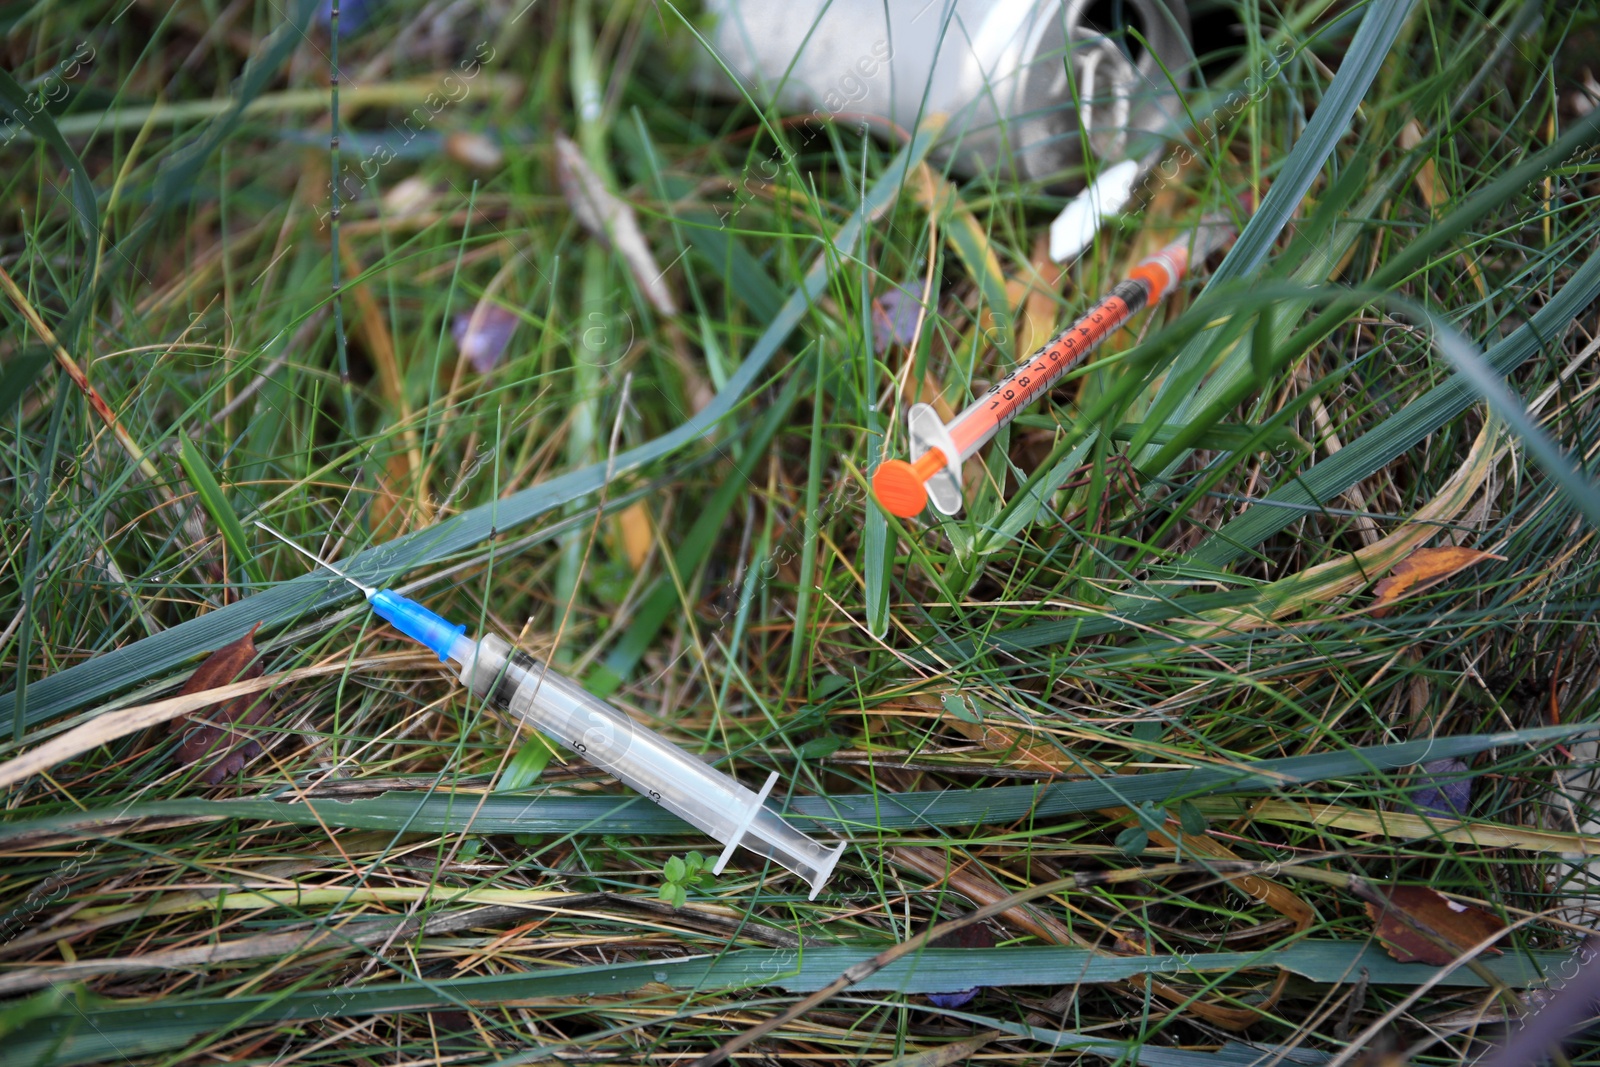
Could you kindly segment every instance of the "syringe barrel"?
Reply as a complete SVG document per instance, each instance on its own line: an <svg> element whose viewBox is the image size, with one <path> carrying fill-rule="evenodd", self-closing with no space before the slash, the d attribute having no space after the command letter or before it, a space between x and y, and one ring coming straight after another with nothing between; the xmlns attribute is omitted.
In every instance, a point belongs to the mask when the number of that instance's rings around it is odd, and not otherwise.
<svg viewBox="0 0 1600 1067"><path fill-rule="evenodd" d="M961 461L971 456L1012 419L1092 351L1145 304L1149 290L1138 282L1123 282L1084 315L1035 352L1024 363L996 383L952 420L947 429Z"/></svg>
<svg viewBox="0 0 1600 1067"><path fill-rule="evenodd" d="M463 637L452 656L467 687L513 717L532 726L684 820L727 845L718 869L736 844L768 857L808 882L813 899L831 874L842 847L831 851L793 827L763 804L765 790L760 795L659 735L492 633L473 642Z"/></svg>

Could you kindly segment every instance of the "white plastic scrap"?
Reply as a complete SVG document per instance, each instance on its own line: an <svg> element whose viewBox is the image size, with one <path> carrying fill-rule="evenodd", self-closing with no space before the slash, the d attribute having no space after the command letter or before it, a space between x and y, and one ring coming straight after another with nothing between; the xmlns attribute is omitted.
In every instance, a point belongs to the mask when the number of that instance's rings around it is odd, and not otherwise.
<svg viewBox="0 0 1600 1067"><path fill-rule="evenodd" d="M1104 220L1117 214L1128 204L1144 168L1138 160L1125 159L1107 168L1086 189L1070 202L1051 224L1049 232L1049 253L1052 260L1059 264L1075 259L1092 243Z"/></svg>

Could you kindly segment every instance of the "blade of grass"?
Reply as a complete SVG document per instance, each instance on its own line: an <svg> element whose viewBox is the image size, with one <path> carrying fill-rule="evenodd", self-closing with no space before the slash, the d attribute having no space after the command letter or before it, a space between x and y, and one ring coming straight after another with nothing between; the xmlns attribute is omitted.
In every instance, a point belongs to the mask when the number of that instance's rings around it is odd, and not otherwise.
<svg viewBox="0 0 1600 1067"><path fill-rule="evenodd" d="M1347 135L1353 118L1411 12L1415 0L1384 0L1369 4L1338 71L1305 128L1286 158L1268 193L1202 291L1254 276L1339 142ZM1187 384L1208 362L1213 336L1203 333L1178 356L1167 379L1152 402L1153 419L1192 424L1204 393L1189 390Z"/></svg>
<svg viewBox="0 0 1600 1067"><path fill-rule="evenodd" d="M789 815L847 830L854 827L888 830L1012 823L1120 806L1160 805L1183 798L1263 791L1387 772L1436 759L1462 757L1500 747L1553 743L1594 731L1594 726L1576 725L1527 729L1491 735L1466 735L1256 761L1240 766L1201 765L1189 769L1028 786L999 786L960 791L848 794L796 797L788 805ZM697 832L666 811L632 796L487 795L479 805L477 795L387 793L373 798L305 799L292 805L265 798L220 801L202 798L148 802L113 811L77 812L0 824L0 841L68 832L103 832L103 828L132 821L180 816L252 819L337 828L438 833L460 832L495 833L687 834Z"/></svg>
<svg viewBox="0 0 1600 1067"><path fill-rule="evenodd" d="M812 412L803 518L803 538L789 659L782 692L793 692L803 663L809 662L811 644L808 638L812 595L814 591L818 533L820 523L821 491L826 465L824 458L824 431L825 383L828 378L819 346L816 352Z"/></svg>
<svg viewBox="0 0 1600 1067"><path fill-rule="evenodd" d="M35 486L21 587L22 598L17 648L17 671L15 680L14 699L19 710L27 708L31 651L34 629L41 546L44 539L44 519L53 481L51 476L59 449L64 416L75 395L59 389L54 401ZM24 718L20 715L15 718L12 731L13 741L20 744L24 731Z"/></svg>
<svg viewBox="0 0 1600 1067"><path fill-rule="evenodd" d="M1252 276L1263 262L1340 141L1346 136L1354 117L1412 11L1417 0L1376 0L1369 4L1334 77L1303 132L1291 150L1261 204L1207 284L1207 288Z"/></svg>
<svg viewBox="0 0 1600 1067"><path fill-rule="evenodd" d="M180 430L178 458L202 506L221 534L238 567L242 569L248 580L247 590L251 586L257 589L266 588L267 582L257 562L244 529L221 487L211 473L208 460L199 451L184 431Z"/></svg>
<svg viewBox="0 0 1600 1067"><path fill-rule="evenodd" d="M880 508L869 506L865 510L862 550L860 561L864 582L864 602L868 632L881 640L888 631L890 619L892 564L898 536L897 530L888 524L886 513ZM868 469L872 471L883 458L885 437L882 431L880 414L873 408L868 414L867 432L869 437Z"/></svg>
<svg viewBox="0 0 1600 1067"><path fill-rule="evenodd" d="M1244 513L1207 536L1202 543L1175 562L1222 568L1304 514L1304 509L1335 500L1346 490L1383 468L1473 404L1479 395L1463 377L1456 376L1434 387L1332 455L1301 473L1293 482L1269 494ZM1517 329L1487 350L1482 359L1496 375L1509 375L1533 355L1546 350L1573 325L1574 318L1600 295L1600 256L1591 255L1552 298Z"/></svg>
<svg viewBox="0 0 1600 1067"><path fill-rule="evenodd" d="M44 109L35 110L38 100L21 87L9 73L0 68L0 104L4 104L7 119L18 121L36 139L49 147L58 155L68 171L69 197L74 219L90 247L97 247L101 235L97 198L93 184L80 158L63 137L54 118Z"/></svg>
<svg viewBox="0 0 1600 1067"><path fill-rule="evenodd" d="M1367 291L1394 289L1425 265L1438 252L1476 222L1502 206L1527 185L1545 175L1562 160L1591 143L1600 132L1600 108L1581 119L1553 143L1495 179L1456 210L1405 245L1374 273L1364 287L1327 303L1320 314L1271 353L1270 363L1282 368L1331 334L1351 313L1371 299ZM1188 433L1179 433L1148 462L1147 469L1170 470L1182 457L1202 427L1223 417L1261 384L1252 374L1241 373L1230 378L1219 374L1196 394L1188 411Z"/></svg>
<svg viewBox="0 0 1600 1067"><path fill-rule="evenodd" d="M134 1004L90 997L91 1026L82 1010L51 1004L8 1034L8 1049L23 1062L70 1066L170 1049L200 1035L274 1023L570 997L616 995L639 990L649 982L698 993L768 985L803 994L824 988L837 975L874 959L882 946L818 946L799 950L739 948L713 957L705 955L441 980L436 992L408 983L227 998L193 997ZM1370 941L1307 940L1263 951L1127 956L1056 946L989 948L923 948L853 983L857 991L939 992L965 985L1033 987L1109 983L1144 974L1211 972L1253 967L1268 971L1281 967L1317 983L1350 983L1365 969L1374 984L1413 986L1438 978L1441 968L1396 962ZM1561 950L1506 955L1485 960L1488 970L1507 985L1522 987L1540 986L1571 954ZM1169 1049L1151 1049L1163 1055L1144 1064L1209 1064L1216 1059L1201 1052L1186 1058ZM1481 977L1457 968L1439 984L1463 988L1483 987ZM1118 1055L1132 1050L1125 1042L1083 1039ZM55 1047L54 1059L39 1059Z"/></svg>
<svg viewBox="0 0 1600 1067"><path fill-rule="evenodd" d="M1130 441L1142 435L1149 444L1163 445L1182 435L1194 434L1193 440L1197 448L1221 451L1233 451L1247 448L1253 450L1275 450L1286 446L1305 450L1309 445L1289 426L1262 426L1222 423L1201 426L1196 432L1186 425L1161 424L1153 426L1143 423L1122 423L1112 429L1108 436L1115 441Z"/></svg>
<svg viewBox="0 0 1600 1067"><path fill-rule="evenodd" d="M784 389L746 442L734 464L679 545L671 564L672 574L661 578L644 599L633 621L604 662L588 674L583 682L589 691L603 698L610 695L627 679L672 614L685 606L682 582L687 582L716 546L718 535L736 499L747 492L777 433L784 427L798 395L802 377L794 376L785 384Z"/></svg>

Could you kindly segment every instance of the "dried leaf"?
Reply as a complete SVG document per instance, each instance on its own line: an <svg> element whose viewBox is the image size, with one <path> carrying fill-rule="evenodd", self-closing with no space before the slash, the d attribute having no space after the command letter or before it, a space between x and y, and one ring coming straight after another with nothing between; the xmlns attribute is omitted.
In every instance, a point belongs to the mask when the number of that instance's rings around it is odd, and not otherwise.
<svg viewBox="0 0 1600 1067"><path fill-rule="evenodd" d="M1582 85L1569 96L1569 102L1574 115L1581 118L1593 110L1600 101L1600 83L1589 70L1585 69Z"/></svg>
<svg viewBox="0 0 1600 1067"><path fill-rule="evenodd" d="M456 162L470 169L488 173L499 170L504 162L504 152L497 142L483 133L472 131L455 131L446 136L444 146L447 156Z"/></svg>
<svg viewBox="0 0 1600 1067"><path fill-rule="evenodd" d="M1415 176L1415 182L1420 195L1431 212L1435 212L1450 199L1432 159L1424 159L1419 166ZM1409 151L1424 141L1424 133L1419 123L1413 118L1400 129L1399 142L1402 149Z"/></svg>
<svg viewBox="0 0 1600 1067"><path fill-rule="evenodd" d="M1142 932L1134 930L1125 931L1113 928L1111 932L1115 939L1110 947L1113 953L1120 956L1140 956L1153 954L1149 938Z"/></svg>
<svg viewBox="0 0 1600 1067"><path fill-rule="evenodd" d="M1436 216L1449 205L1449 193L1433 159L1425 157L1418 167L1414 179L1419 194L1432 216ZM1399 144L1405 151L1410 151L1423 142L1425 134L1419 122L1412 118L1400 129ZM1481 294L1486 291L1481 272L1476 259L1463 256L1461 262L1463 268Z"/></svg>
<svg viewBox="0 0 1600 1067"><path fill-rule="evenodd" d="M564 196L580 224L623 257L640 288L659 312L669 316L677 314L675 303L663 280L663 275L644 237L631 204L613 194L586 161L577 145L558 132L555 137L555 158L558 181Z"/></svg>
<svg viewBox="0 0 1600 1067"><path fill-rule="evenodd" d="M1374 886L1363 888L1353 883L1358 893L1366 899L1366 910L1376 925L1376 933L1392 956L1400 962L1422 962L1436 966L1449 965L1463 952L1505 928L1505 924L1495 915L1476 907L1459 903L1430 888L1419 886ZM1499 954L1498 948L1490 947L1485 952Z"/></svg>
<svg viewBox="0 0 1600 1067"><path fill-rule="evenodd" d="M1048 236L1041 234L1036 241L1032 252L1026 284L1019 295L1020 313L1018 317L1016 337L1017 352L1034 352L1053 337L1061 324L1062 308L1059 295L1067 275L1066 269L1054 263L1049 256Z"/></svg>
<svg viewBox="0 0 1600 1067"><path fill-rule="evenodd" d="M240 770L262 750L241 728L256 725L268 716L270 700L264 694L250 694L212 705L175 723L173 728L186 730L175 756L178 766L188 766L212 757L214 761L201 776L206 783L214 785ZM185 683L179 696L198 693L261 676L263 669L257 658L253 637L257 625L249 633L212 653Z"/></svg>
<svg viewBox="0 0 1600 1067"><path fill-rule="evenodd" d="M404 453L396 453L387 458L377 492L372 500L370 515L374 541L387 541L404 532L407 526L414 483L410 466Z"/></svg>
<svg viewBox="0 0 1600 1067"><path fill-rule="evenodd" d="M469 361L478 373L487 374L500 362L520 320L517 315L495 303L484 300L470 313L457 314L452 325L452 332L460 357Z"/></svg>
<svg viewBox="0 0 1600 1067"><path fill-rule="evenodd" d="M622 511L616 516L616 523L620 532L623 549L633 570L637 571L644 566L653 542L653 530L648 511L643 501L637 501Z"/></svg>
<svg viewBox="0 0 1600 1067"><path fill-rule="evenodd" d="M436 192L428 181L418 176L408 176L397 183L384 194L383 201L385 214L398 218L402 218L420 213L428 208L436 197Z"/></svg>
<svg viewBox="0 0 1600 1067"><path fill-rule="evenodd" d="M1486 560L1504 561L1505 557L1482 551L1456 546L1444 546L1435 548L1418 548L1395 566L1388 576L1378 582L1373 588L1374 600L1370 612L1375 617L1384 617L1402 596L1443 580L1479 562Z"/></svg>

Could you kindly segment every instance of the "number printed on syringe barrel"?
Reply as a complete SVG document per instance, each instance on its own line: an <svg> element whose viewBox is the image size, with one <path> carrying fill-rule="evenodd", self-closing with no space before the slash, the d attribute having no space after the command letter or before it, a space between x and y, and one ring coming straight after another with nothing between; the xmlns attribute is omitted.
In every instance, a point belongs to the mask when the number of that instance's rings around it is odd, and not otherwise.
<svg viewBox="0 0 1600 1067"><path fill-rule="evenodd" d="M959 415L949 426L951 439L963 457L972 454L1021 411L1146 304L1150 298L1146 287L1136 281L1126 281L1116 286L1098 305L1040 349L1028 363L994 385Z"/></svg>
<svg viewBox="0 0 1600 1067"><path fill-rule="evenodd" d="M1031 402L1143 308L1156 302L1186 273L1192 256L1199 263L1235 232L1221 218L1211 219L1184 238L1172 242L1142 261L1094 307L1036 352L1023 366L1000 381L953 420L947 430L962 460L970 456Z"/></svg>

